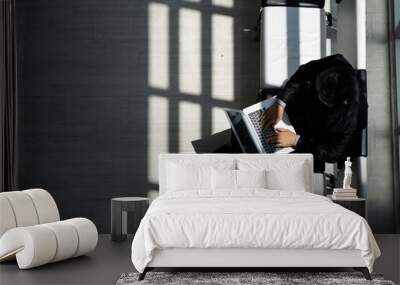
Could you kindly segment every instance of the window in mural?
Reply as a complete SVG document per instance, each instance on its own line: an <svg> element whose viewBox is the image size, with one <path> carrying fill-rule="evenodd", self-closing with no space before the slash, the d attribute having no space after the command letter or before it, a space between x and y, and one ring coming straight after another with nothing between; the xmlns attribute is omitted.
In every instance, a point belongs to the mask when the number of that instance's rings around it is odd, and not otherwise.
<svg viewBox="0 0 400 285"><path fill-rule="evenodd" d="M392 68L392 81L393 87L392 106L393 114L392 118L393 130L394 162L394 169L395 173L400 173L400 111L400 2L396 0L392 2L392 7L391 36L392 47L391 59L391 63L394 64L394 68ZM394 184L395 184L395 209L397 209L396 215L397 225L397 232L400 232L400 178L396 174Z"/></svg>

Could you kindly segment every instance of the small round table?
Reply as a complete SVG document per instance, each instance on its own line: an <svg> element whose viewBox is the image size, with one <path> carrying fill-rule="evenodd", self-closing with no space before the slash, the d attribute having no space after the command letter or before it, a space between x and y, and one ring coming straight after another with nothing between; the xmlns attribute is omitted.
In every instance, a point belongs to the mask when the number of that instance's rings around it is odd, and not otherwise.
<svg viewBox="0 0 400 285"><path fill-rule="evenodd" d="M124 241L127 236L127 212L133 212L134 218L132 222L133 228L135 232L139 226L140 222L149 206L149 199L142 197L119 197L111 199L111 237L112 241Z"/></svg>

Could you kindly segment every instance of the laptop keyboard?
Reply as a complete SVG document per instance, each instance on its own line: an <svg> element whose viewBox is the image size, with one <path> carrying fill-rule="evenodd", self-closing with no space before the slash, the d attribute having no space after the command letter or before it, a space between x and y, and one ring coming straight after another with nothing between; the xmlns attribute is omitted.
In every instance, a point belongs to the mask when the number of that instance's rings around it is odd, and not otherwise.
<svg viewBox="0 0 400 285"><path fill-rule="evenodd" d="M264 148L267 153L273 153L280 149L281 148L276 148L271 145L267 142L267 137L275 133L274 127L270 127L264 130L261 126L261 116L264 111L264 109L260 109L260 110L253 112L249 114L248 115L253 125L259 139Z"/></svg>

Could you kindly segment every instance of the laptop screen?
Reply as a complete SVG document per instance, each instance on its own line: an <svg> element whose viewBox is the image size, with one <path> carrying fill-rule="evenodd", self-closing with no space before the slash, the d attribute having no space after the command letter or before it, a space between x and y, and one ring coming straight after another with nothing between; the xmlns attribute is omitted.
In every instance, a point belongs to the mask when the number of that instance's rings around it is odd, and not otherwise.
<svg viewBox="0 0 400 285"><path fill-rule="evenodd" d="M226 113L229 119L234 133L241 146L242 150L246 153L259 153L255 145L246 125L244 121L242 112L235 110L225 110Z"/></svg>

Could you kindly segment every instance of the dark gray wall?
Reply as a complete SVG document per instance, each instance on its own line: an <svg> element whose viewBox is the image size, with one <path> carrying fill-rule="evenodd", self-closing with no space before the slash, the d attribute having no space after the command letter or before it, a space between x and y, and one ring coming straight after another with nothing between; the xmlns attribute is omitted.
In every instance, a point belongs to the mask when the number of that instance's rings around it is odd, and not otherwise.
<svg viewBox="0 0 400 285"><path fill-rule="evenodd" d="M148 96L154 92L148 85L148 1L124 0L17 0L19 133L19 188L41 187L50 191L56 200L63 218L82 216L92 219L101 232L109 232L110 197L118 196L146 196L149 190L158 187L148 180L148 149L147 145L148 111ZM255 100L259 85L258 44L242 32L243 28L253 26L258 12L258 1L233 1L233 8L213 7L210 0L205 0L198 4L187 1L159 1L170 6L170 33L170 45L171 63L169 73L172 88L162 95L170 99L169 122L169 151L176 152L179 133L176 101L180 95L175 86L178 79L177 70L176 17L178 8L191 5L202 12L202 52L202 74L203 96L192 96L203 108L201 120L201 135L211 134L211 107L239 107ZM216 10L234 17L234 102L226 103L213 100L208 96L210 91L210 65L206 63L210 60L210 23L211 16Z"/></svg>

